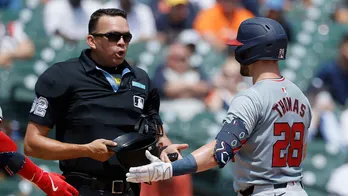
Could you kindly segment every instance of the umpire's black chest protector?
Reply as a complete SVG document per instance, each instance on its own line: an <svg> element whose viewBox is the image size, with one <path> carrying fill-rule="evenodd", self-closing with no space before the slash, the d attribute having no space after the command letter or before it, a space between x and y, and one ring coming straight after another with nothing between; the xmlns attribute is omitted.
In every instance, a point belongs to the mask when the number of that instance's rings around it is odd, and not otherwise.
<svg viewBox="0 0 348 196"><path fill-rule="evenodd" d="M59 131L57 136L64 141L78 141L82 143L86 143L98 138L113 139L118 136L128 132L134 131L134 126L143 112L146 112L145 104L148 100L149 88L151 87L147 76L140 71L130 67L129 65L124 66L131 71L123 76L117 92L115 92L102 71L95 69L95 64L83 53L80 59L82 69L78 69L70 90L66 97L67 111L66 115L62 120L66 122L59 124L63 125L64 129Z"/></svg>
<svg viewBox="0 0 348 196"><path fill-rule="evenodd" d="M49 109L55 112L46 112L53 115L52 120L52 124L56 125L56 139L66 143L85 144L101 138L111 140L123 134L135 131L134 127L142 114L153 114L158 120L160 125L162 123L158 114L159 104L159 100L157 91L152 88L151 82L146 72L136 67L131 67L125 61L123 66L130 70L122 76L121 83L116 92L102 71L96 68L97 65L88 57L88 50L82 52L81 56L52 66L52 69L60 71L60 79L54 71L48 71L41 81L47 80L41 84L36 84L36 91L44 94L49 103ZM114 158L109 160L111 167L107 168L100 162L87 158L76 159L60 161L60 167L63 172L80 172L103 177L112 175L113 179L118 173L124 178L123 170L119 167L118 161Z"/></svg>

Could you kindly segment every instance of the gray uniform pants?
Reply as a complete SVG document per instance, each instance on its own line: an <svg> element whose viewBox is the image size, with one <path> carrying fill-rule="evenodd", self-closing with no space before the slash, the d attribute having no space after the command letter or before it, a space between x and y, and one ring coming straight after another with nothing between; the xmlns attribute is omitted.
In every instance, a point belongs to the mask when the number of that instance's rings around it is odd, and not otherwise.
<svg viewBox="0 0 348 196"><path fill-rule="evenodd" d="M273 185L256 185L254 186L254 190L251 196L308 196L308 195L301 185L300 182L289 182L285 188L280 188L276 189L275 190ZM243 196L242 194L238 193L238 196Z"/></svg>

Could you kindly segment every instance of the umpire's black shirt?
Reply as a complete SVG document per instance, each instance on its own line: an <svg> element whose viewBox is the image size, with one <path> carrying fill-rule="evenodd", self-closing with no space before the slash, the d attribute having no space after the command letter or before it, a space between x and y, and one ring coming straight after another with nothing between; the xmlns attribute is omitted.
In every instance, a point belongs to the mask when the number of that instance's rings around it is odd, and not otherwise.
<svg viewBox="0 0 348 196"><path fill-rule="evenodd" d="M29 117L29 121L52 128L56 125L56 140L67 143L85 144L101 138L112 140L118 136L128 132L134 131L134 125L142 113L147 113L156 117L161 122L158 113L159 105L158 92L151 86L151 81L145 71L136 67L132 67L125 61L115 69L103 68L95 63L90 57L90 50L86 50L82 52L80 57L57 63L52 66L43 73L39 78L35 86L36 98L31 109ZM111 167L105 167L107 165L90 158L80 158L60 161L60 167L63 172L82 172L97 177L120 179L124 178L124 172L118 165L115 156L109 160ZM122 75L120 86L113 84L114 77L108 77L116 74Z"/></svg>

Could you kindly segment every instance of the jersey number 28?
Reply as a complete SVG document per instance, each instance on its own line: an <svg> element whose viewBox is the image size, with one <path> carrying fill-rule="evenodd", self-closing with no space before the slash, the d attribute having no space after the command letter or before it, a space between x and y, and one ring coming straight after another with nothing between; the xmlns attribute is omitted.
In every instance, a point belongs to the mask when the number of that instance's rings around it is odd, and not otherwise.
<svg viewBox="0 0 348 196"><path fill-rule="evenodd" d="M273 150L272 167L287 167L285 166L294 167L299 167L302 161L303 144L304 130L304 124L301 122L296 122L291 126L287 123L274 123L274 136L281 136L284 132L284 140L278 140L273 146ZM288 152L283 152L286 151Z"/></svg>

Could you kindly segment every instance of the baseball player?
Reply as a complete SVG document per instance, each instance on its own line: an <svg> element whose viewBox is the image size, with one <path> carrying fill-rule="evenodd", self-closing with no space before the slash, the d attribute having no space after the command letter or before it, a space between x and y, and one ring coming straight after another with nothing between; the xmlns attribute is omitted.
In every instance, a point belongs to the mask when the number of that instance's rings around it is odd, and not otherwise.
<svg viewBox="0 0 348 196"><path fill-rule="evenodd" d="M290 81L281 76L278 66L278 60L284 60L286 56L287 38L285 31L279 23L269 18L255 17L244 21L239 27L237 39L231 41L227 44L237 46L235 53L235 58L241 65L241 76L252 76L253 86L235 96L231 102L227 115L223 122L223 127L214 140L198 149L183 159L170 163L164 163L146 151L147 157L151 160L151 164L130 169L127 175L127 182L143 182L163 180L176 176L204 171L217 166L223 168L230 160L234 161L232 172L234 180L234 190L241 196L251 195L260 196L286 196L290 195L303 196L307 195L301 182L302 176L301 164L306 152L308 130L311 120L311 109L309 101L299 88Z"/></svg>
<svg viewBox="0 0 348 196"><path fill-rule="evenodd" d="M16 144L4 133L0 130L0 168L4 168L5 171L10 175L18 174L34 183L43 191L49 196L71 196L79 194L77 190L66 182L64 181L65 177L59 174L50 172L46 172L37 166L29 159L20 153L16 152L17 148ZM0 107L0 124L2 121L2 112Z"/></svg>

